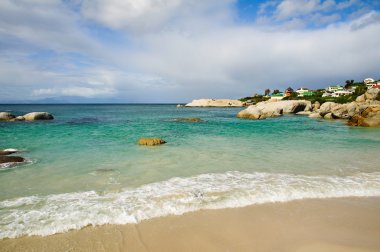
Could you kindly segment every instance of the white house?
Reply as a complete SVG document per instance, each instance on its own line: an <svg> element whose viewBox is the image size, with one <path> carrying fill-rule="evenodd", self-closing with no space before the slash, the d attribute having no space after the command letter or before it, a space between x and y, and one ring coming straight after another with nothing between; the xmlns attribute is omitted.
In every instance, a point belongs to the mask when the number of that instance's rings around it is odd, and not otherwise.
<svg viewBox="0 0 380 252"><path fill-rule="evenodd" d="M339 90L343 90L344 88L342 86L338 85L331 85L333 86L328 86L330 87L326 88L326 91L330 92L334 92Z"/></svg>
<svg viewBox="0 0 380 252"><path fill-rule="evenodd" d="M302 88L299 88L296 90L297 96L303 97L305 92L309 92L310 90L306 88L300 87Z"/></svg>
<svg viewBox="0 0 380 252"><path fill-rule="evenodd" d="M335 91L334 93L332 93L331 97L338 97L342 96L351 95L353 92L346 90L339 90Z"/></svg>
<svg viewBox="0 0 380 252"><path fill-rule="evenodd" d="M365 80L363 81L366 85L372 83L376 82L375 81L374 79L370 78L365 78L367 79L363 79Z"/></svg>

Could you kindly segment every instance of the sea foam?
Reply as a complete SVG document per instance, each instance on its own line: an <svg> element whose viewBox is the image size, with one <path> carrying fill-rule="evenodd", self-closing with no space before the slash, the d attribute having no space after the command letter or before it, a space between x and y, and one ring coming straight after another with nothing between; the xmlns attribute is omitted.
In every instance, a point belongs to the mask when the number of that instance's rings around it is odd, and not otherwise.
<svg viewBox="0 0 380 252"><path fill-rule="evenodd" d="M49 235L83 227L88 225L119 224L136 223L142 220L169 215L177 215L202 209L214 209L240 207L255 204L274 202L282 202L300 199L343 197L358 196L380 196L380 173L360 173L350 176L309 176L286 174L256 173L247 173L232 171L227 173L205 174L184 178L173 178L166 181L148 184L135 188L126 188L119 192L103 194L92 191L50 195L25 197L7 200L0 202L0 238L13 238L25 235Z"/></svg>

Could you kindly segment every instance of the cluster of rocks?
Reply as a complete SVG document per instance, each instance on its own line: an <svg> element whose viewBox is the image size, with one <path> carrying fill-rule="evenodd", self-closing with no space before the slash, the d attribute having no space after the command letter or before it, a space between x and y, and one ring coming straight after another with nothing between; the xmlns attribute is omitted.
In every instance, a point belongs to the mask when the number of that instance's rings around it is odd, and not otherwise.
<svg viewBox="0 0 380 252"><path fill-rule="evenodd" d="M245 106L245 104L239 100L223 99L198 99L194 100L190 103L186 104L185 107L241 107ZM180 107L182 106L178 106L176 107Z"/></svg>
<svg viewBox="0 0 380 252"><path fill-rule="evenodd" d="M295 113L303 111L309 111L312 109L312 105L310 101L304 100L292 100L282 101L270 100L268 101L260 102L255 105L250 105L247 109L240 111L237 115L238 118L241 118L257 120L260 119L260 120L272 117L276 117L281 116L288 113Z"/></svg>
<svg viewBox="0 0 380 252"><path fill-rule="evenodd" d="M21 163L25 161L26 160L22 157L16 156L10 156L13 154L19 152L18 150L14 149L3 149L5 150L0 150L0 164L9 163Z"/></svg>
<svg viewBox="0 0 380 252"><path fill-rule="evenodd" d="M369 89L366 93L358 97L357 97L356 101L350 103L342 104L331 102L326 102L319 106L319 104L314 104L315 108L309 113L309 117L313 118L336 119L348 119L348 125L353 126L376 127L380 127L380 101L376 100L376 99L379 94L379 89Z"/></svg>
<svg viewBox="0 0 380 252"><path fill-rule="evenodd" d="M343 104L332 102L326 102L321 105L318 101L313 104L309 101L304 100L268 101L258 103L250 106L247 109L240 111L236 117L248 119L262 119L280 116L287 113L295 113L299 115L307 115L311 118L338 119L348 119L348 125L355 126L376 127L380 127L380 101L376 100L376 99L379 94L379 89L369 89L366 93L358 97L354 102Z"/></svg>
<svg viewBox="0 0 380 252"><path fill-rule="evenodd" d="M16 121L25 121L44 120L50 120L54 119L53 115L47 112L34 112L28 113L22 116L16 116L8 112L0 112L0 121L11 121L9 122Z"/></svg>

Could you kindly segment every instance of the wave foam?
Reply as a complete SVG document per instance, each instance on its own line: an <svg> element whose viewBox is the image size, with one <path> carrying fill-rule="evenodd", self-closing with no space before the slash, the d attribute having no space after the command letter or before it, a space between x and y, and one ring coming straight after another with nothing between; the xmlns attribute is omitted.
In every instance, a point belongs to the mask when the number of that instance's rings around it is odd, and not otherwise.
<svg viewBox="0 0 380 252"><path fill-rule="evenodd" d="M120 192L101 195L93 191L42 196L33 196L7 200L0 202L0 238L13 238L25 235L49 235L74 229L79 229L88 225L117 224L137 223L142 220L168 215L178 215L188 212L204 209L230 208L270 202L282 202L300 199L360 196L380 196L380 173L362 173L352 176L341 177L333 176L308 176L285 174L253 173L244 173L235 171L217 174L206 174L185 178L173 178L166 181L149 184L136 188L126 188Z"/></svg>

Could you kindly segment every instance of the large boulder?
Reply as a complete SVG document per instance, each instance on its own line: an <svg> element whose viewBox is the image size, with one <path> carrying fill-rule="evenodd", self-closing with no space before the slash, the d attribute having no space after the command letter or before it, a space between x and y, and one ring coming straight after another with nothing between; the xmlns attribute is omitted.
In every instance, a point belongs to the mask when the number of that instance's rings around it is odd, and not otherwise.
<svg viewBox="0 0 380 252"><path fill-rule="evenodd" d="M238 100L222 99L198 99L194 100L190 103L186 104L185 107L243 107L244 105L244 103Z"/></svg>
<svg viewBox="0 0 380 252"><path fill-rule="evenodd" d="M164 144L167 142L159 138L140 138L138 142L139 145L144 145L151 146Z"/></svg>
<svg viewBox="0 0 380 252"><path fill-rule="evenodd" d="M24 162L25 160L24 158L17 156L0 156L0 164L5 163L17 163Z"/></svg>
<svg viewBox="0 0 380 252"><path fill-rule="evenodd" d="M16 117L12 114L8 112L0 112L0 121L9 121L15 118Z"/></svg>
<svg viewBox="0 0 380 252"><path fill-rule="evenodd" d="M356 102L360 102L358 103L365 102L366 101L365 94L363 94L361 95L356 98Z"/></svg>
<svg viewBox="0 0 380 252"><path fill-rule="evenodd" d="M312 109L313 111L317 111L320 107L321 106L320 102L317 101L313 104Z"/></svg>
<svg viewBox="0 0 380 252"><path fill-rule="evenodd" d="M370 106L361 112L354 115L355 116L350 117L348 121L348 125L353 126L374 127L380 127L380 105L378 106Z"/></svg>
<svg viewBox="0 0 380 252"><path fill-rule="evenodd" d="M55 118L49 113L47 112L32 112L27 114L26 114L23 116L26 121L41 120L51 120Z"/></svg>
<svg viewBox="0 0 380 252"><path fill-rule="evenodd" d="M324 103L320 106L319 111L320 115L323 116L327 114L332 112L333 108L334 108L339 105L340 105L340 104L333 102L326 102Z"/></svg>
<svg viewBox="0 0 380 252"><path fill-rule="evenodd" d="M312 118L321 118L323 117L319 114L321 113L317 113L315 112L313 113L312 113L307 117Z"/></svg>
<svg viewBox="0 0 380 252"><path fill-rule="evenodd" d="M380 90L376 88L371 88L367 90L364 95L365 95L365 99L368 100L374 100L376 99L378 95Z"/></svg>
<svg viewBox="0 0 380 252"><path fill-rule="evenodd" d="M260 102L255 105L250 105L247 109L240 111L237 115L238 118L253 119L264 119L270 117L275 117L280 116L285 113L297 113L303 111L311 111L311 102L304 100L288 100L286 101L272 101Z"/></svg>

